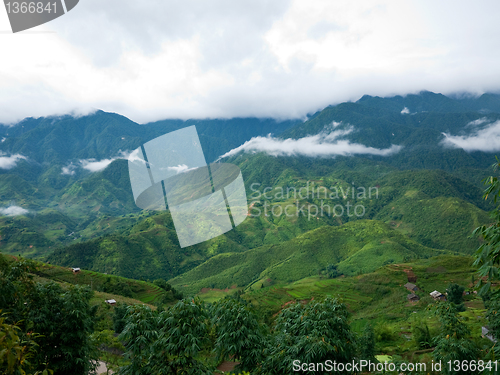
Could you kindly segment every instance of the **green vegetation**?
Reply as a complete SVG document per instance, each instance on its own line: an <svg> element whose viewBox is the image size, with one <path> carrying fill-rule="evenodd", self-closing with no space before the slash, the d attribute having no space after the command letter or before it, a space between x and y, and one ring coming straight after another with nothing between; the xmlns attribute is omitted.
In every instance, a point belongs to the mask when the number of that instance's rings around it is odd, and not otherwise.
<svg viewBox="0 0 500 375"><path fill-rule="evenodd" d="M222 361L239 361L235 373L288 374L294 371L293 360L317 363L331 358L344 363L353 359L388 360L394 363L494 359L500 355L498 346L482 336L482 327L488 325L492 338L500 338L498 279L499 275L500 181L489 176L484 200L477 181L488 175L491 155L442 147L442 132L458 135L472 121L484 118L491 122L500 119L500 95L473 99L452 99L430 93L383 99L370 97L324 109L303 123L253 119L169 121L140 126L118 115L101 112L83 118L27 119L22 130L14 126L3 144L6 151L30 156L0 177L0 207L19 205L30 211L21 215L0 217L0 249L5 253L43 259L51 264L0 257L0 371L7 373L88 373L98 357L123 374L211 374ZM345 139L379 149L402 144L402 151L392 156L339 156L335 158L277 157L261 154L237 154L228 160L242 168L251 214L239 227L221 236L187 248L180 248L170 212L140 212L133 202L125 160L116 160L100 172L90 173L76 167L73 174L62 174L62 167L88 158L107 159L167 132L195 123L208 161L251 138L271 131L295 138L331 130L333 120L339 130L356 127ZM436 290L445 294L447 301L436 301L428 294ZM408 282L417 284L416 298L403 286ZM404 105L416 112L412 116L400 114ZM469 369L445 369L445 373L468 373ZM342 213L328 211L337 205L344 208ZM363 215L353 214L354 207L362 207ZM106 304L103 300L116 299L117 305ZM326 373L324 369L314 368L310 373ZM474 294L476 281L480 284L479 294ZM477 112L488 107L493 113ZM83 268L76 274L69 267ZM320 215L319 207L329 210Z"/></svg>
<svg viewBox="0 0 500 375"><path fill-rule="evenodd" d="M261 247L241 253L227 253L212 257L205 263L171 280L170 283L190 293L198 292L202 287L212 286L222 289L235 285L241 287L259 285L269 278L272 283L282 283L296 281L308 276L317 275L332 263L338 264L338 272L348 275L370 272L389 262L397 262L440 254L442 251L424 247L406 237L388 226L377 221L366 221L362 220L348 223L340 227L323 226L315 230L308 232L282 244Z"/></svg>
<svg viewBox="0 0 500 375"><path fill-rule="evenodd" d="M0 349L2 356L7 350L6 369L10 373L16 373L20 366L25 367L31 371L44 371L48 369L53 370L55 375L71 373L85 375L94 367L97 356L97 352L90 339L93 328L93 320L96 310L90 306L91 291L88 287L74 286L64 289L56 282L40 283L34 282L28 273L34 266L28 262L18 262L11 264L2 258L0 266L0 288L1 292L0 307L8 324L16 326L19 335L8 334L11 340L2 342ZM9 370L13 363L8 361L17 361L19 366L14 366L15 372ZM29 362L22 359L29 355L29 358ZM18 347L23 346L27 344L23 350Z"/></svg>

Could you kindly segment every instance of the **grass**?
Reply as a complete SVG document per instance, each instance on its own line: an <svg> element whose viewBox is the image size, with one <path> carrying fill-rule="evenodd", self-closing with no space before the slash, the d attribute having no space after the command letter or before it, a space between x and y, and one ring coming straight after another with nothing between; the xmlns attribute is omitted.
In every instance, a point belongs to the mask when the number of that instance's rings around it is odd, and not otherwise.
<svg viewBox="0 0 500 375"><path fill-rule="evenodd" d="M129 298L151 304L159 300L166 291L151 283L143 281L129 279L118 276L104 274L93 271L82 270L78 273L73 273L72 269L63 267L40 263L37 274L42 277L59 282L64 282L72 284L86 285L91 286L92 290L98 291L102 291L107 289L114 292L113 295L120 295L119 291L126 291L124 298Z"/></svg>
<svg viewBox="0 0 500 375"><path fill-rule="evenodd" d="M240 287L249 287L258 288L268 280L273 284L286 284L319 274L330 264L338 264L339 272L349 275L370 272L385 264L441 254L445 251L428 248L419 244L381 222L369 220L361 220L347 223L339 227L323 226L300 235L289 241L283 243L263 246L243 252L226 253L215 256L190 271L170 280L170 284L184 289L186 293L196 294L205 287L224 289L234 284Z"/></svg>
<svg viewBox="0 0 500 375"><path fill-rule="evenodd" d="M261 280L246 288L242 297L252 304L256 310L275 314L291 301L307 301L328 296L337 297L347 305L350 312L353 327L359 332L369 322L375 325L388 322L403 327L403 331L412 331L407 321L415 312L419 315L428 313L428 306L436 303L428 294L436 289L444 293L451 282L470 288L471 280L476 271L471 265L473 258L466 256L441 255L427 259L416 260L412 262L386 265L371 273L361 275L331 279L313 275L291 283L282 283L261 287L267 280ZM476 294L470 294L466 299L467 311L461 314L470 322L474 336L478 336L484 321L484 306L481 299ZM417 277L416 284L420 289L417 293L422 299L414 304L407 301L406 297L410 292L404 288L408 270L412 270ZM226 296L228 292L211 291L199 294L205 299L212 301ZM433 317L429 319L430 324L437 323Z"/></svg>

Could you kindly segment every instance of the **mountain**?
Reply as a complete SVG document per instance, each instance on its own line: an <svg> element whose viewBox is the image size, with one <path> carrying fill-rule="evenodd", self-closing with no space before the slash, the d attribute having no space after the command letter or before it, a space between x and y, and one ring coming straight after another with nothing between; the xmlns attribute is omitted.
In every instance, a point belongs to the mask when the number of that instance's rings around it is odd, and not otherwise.
<svg viewBox="0 0 500 375"><path fill-rule="evenodd" d="M0 241L1 252L46 259L55 264L70 266L77 264L82 268L140 279L165 278L193 293L211 285L224 288L234 285L245 288L259 280L293 281L314 274L333 263L346 275L367 272L386 263L415 259L443 253L471 254L480 242L468 236L475 227L489 222L490 202L483 201L481 179L489 175L494 153L453 148L444 144L445 135L468 137L486 129L500 119L499 95L490 94L479 97L448 97L438 94L423 92L403 97L382 98L366 96L357 101L331 106L313 115L306 122L265 119L166 120L140 125L119 115L98 111L92 115L76 118L69 116L25 120L14 126L0 126L0 148L3 156L22 155L13 168L0 170ZM245 183L250 210L248 218L235 229L209 241L186 248L180 248L170 213L140 211L134 203L129 180L127 161L119 153L129 151L158 136L192 124L196 125L207 162L255 137L273 136L267 140L288 142L309 136L339 131L341 141L379 149L400 145L401 150L385 156L365 154L309 157L297 153L291 156L272 156L262 152L236 154L224 160L240 167ZM92 172L82 167L91 160L104 161L105 168ZM296 194L306 190L306 196Z"/></svg>
<svg viewBox="0 0 500 375"><path fill-rule="evenodd" d="M500 111L498 107L500 96L491 94L485 97L461 99L448 98L440 94L423 92L418 95L399 96L390 98L384 98L365 96L356 102L348 102L326 108L304 123L298 124L282 133L281 138L297 139L310 135L332 131L332 123L336 124L335 130L353 130L342 138L354 143L381 149L396 145L402 146L401 150L390 157L370 155L372 159L386 162L400 169L439 169L455 172L463 176L474 173L476 178L483 176L476 170L485 168L492 163L492 153L472 150L468 152L461 148L454 148L443 143L446 138L444 133L454 136L463 136L472 135L500 119ZM474 122L479 123L473 126Z"/></svg>
<svg viewBox="0 0 500 375"><path fill-rule="evenodd" d="M337 264L339 272L348 275L354 275L365 272L371 272L386 264L433 256L443 253L438 250L428 248L408 239L403 235L386 225L376 221L357 221L348 223L340 227L325 226L303 234L285 243L264 246L241 253L228 253L217 255L201 265L169 281L173 285L183 289L190 293L197 293L201 288L206 287L225 289L235 285L239 287L248 287L255 283L271 282L276 284L293 282L309 276L316 275L330 264Z"/></svg>
<svg viewBox="0 0 500 375"><path fill-rule="evenodd" d="M32 180L57 165L58 171L54 174L61 175L61 168L72 162L77 163L81 160L93 159L100 160L118 157L120 152L132 151L148 141L169 132L192 125L196 126L207 161L211 162L220 155L239 145L254 136L262 136L272 133L280 133L299 121L279 121L272 119L245 118L204 120L166 120L141 125L117 114L98 111L93 114L80 117L67 116L42 118L29 118L10 126L0 125L1 150L11 155L21 154L28 160L21 160L14 173L21 167L30 172L22 177ZM72 175L67 173L64 181L69 181ZM75 168L75 173L82 172Z"/></svg>
<svg viewBox="0 0 500 375"><path fill-rule="evenodd" d="M489 221L486 211L489 207L481 198L481 189L448 173L429 170L401 171L391 168L376 168L373 161L359 162L354 169L349 168L349 163L337 161L328 166L326 162L307 168L308 174L290 165L290 158L283 157L277 158L258 154L250 156L241 155L232 161L240 163L244 177L248 176L247 185L248 202L251 206L250 215L241 225L229 232L214 239L184 249L180 248L169 213L130 215L123 217L105 217L90 224L80 233L88 238L94 234L109 233L105 236L56 250L48 258L51 262L68 266L75 264L102 272L106 269L123 276L139 278L158 277L169 279L206 262L208 269L213 265L212 257L219 254L236 253L240 254L248 250L290 243L299 236L309 234L323 227L339 228L365 219L376 220L404 236L405 241L412 241L437 251L470 254L480 245L477 239L467 238L474 228ZM311 209L312 216L308 217L307 207L315 207L340 205L345 209L348 203L354 207L360 203L366 213L360 217L346 214L335 217L330 212L318 213ZM353 197L331 196L335 190L351 191L353 179L358 186L374 189L373 198ZM246 171L259 171L258 167L271 171L277 177L271 185L256 185ZM281 193L291 189L309 191L302 197ZM263 193L266 186L273 188ZM289 215L283 214L285 206ZM303 213L297 209L304 206Z"/></svg>

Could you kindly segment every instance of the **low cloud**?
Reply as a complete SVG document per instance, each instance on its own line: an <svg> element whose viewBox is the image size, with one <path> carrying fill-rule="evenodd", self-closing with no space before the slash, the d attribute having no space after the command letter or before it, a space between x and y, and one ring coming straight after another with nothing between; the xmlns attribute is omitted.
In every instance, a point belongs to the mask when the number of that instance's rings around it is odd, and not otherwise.
<svg viewBox="0 0 500 375"><path fill-rule="evenodd" d="M222 155L219 159L235 155L240 152L265 152L270 155L275 156L292 156L325 157L341 155L367 154L374 155L387 156L399 152L402 146L397 145L393 145L389 148L383 149L379 149L355 143L351 143L348 139L339 139L352 132L353 128L324 132L313 136L309 136L295 140L293 139L281 139L270 136L264 137L255 137L236 148ZM333 123L335 128L337 123Z"/></svg>
<svg viewBox="0 0 500 375"><path fill-rule="evenodd" d="M71 163L66 166L62 167L62 171L61 174L64 175L75 175L76 171L75 170L77 166L72 163Z"/></svg>
<svg viewBox="0 0 500 375"><path fill-rule="evenodd" d="M24 215L28 213L29 213L29 211L19 206L11 205L12 206L0 208L0 215L7 216L15 216Z"/></svg>
<svg viewBox="0 0 500 375"><path fill-rule="evenodd" d="M79 162L81 167L91 172L96 172L104 170L106 167L114 161L120 159L130 159L130 158L134 159L134 151L130 152L126 151L120 151L118 156L106 159L98 160L94 158L86 159L80 159Z"/></svg>
<svg viewBox="0 0 500 375"><path fill-rule="evenodd" d="M176 173L177 174L184 173L198 168L190 168L185 164L180 164L180 165L166 168L169 170L175 171Z"/></svg>
<svg viewBox="0 0 500 375"><path fill-rule="evenodd" d="M142 152L140 148L138 148L129 153L127 159L131 162L140 162L145 163L145 160L143 159ZM126 154L124 153L123 153L124 155Z"/></svg>
<svg viewBox="0 0 500 375"><path fill-rule="evenodd" d="M6 156L7 154L1 151L0 152L0 169L10 169L14 168L17 164L18 161L27 159L28 158L20 154L10 155L11 156Z"/></svg>
<svg viewBox="0 0 500 375"><path fill-rule="evenodd" d="M469 122L466 126L467 127L473 127L481 125L485 123L491 122L485 117Z"/></svg>
<svg viewBox="0 0 500 375"><path fill-rule="evenodd" d="M446 133L441 133L446 137L441 143L446 146L457 147L469 152L474 151L493 152L500 151L500 120L498 120L481 129L475 131L473 134L465 136L453 136ZM467 125L476 126L485 122L483 119L478 119Z"/></svg>
<svg viewBox="0 0 500 375"><path fill-rule="evenodd" d="M410 110L406 107L405 106L401 112L401 114L410 114Z"/></svg>
<svg viewBox="0 0 500 375"><path fill-rule="evenodd" d="M92 159L86 159L80 160L81 167L91 172L96 172L104 170L107 166L113 162L117 158L112 158L110 159L104 159L100 160Z"/></svg>

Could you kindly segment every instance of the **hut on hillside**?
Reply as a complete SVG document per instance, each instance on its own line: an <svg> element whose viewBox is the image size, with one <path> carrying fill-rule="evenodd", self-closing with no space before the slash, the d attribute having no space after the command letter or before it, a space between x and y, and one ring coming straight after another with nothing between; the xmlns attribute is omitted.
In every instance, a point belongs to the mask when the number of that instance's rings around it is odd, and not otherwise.
<svg viewBox="0 0 500 375"><path fill-rule="evenodd" d="M413 302L418 302L420 298L419 296L413 293L411 293L407 295L407 297L408 301Z"/></svg>
<svg viewBox="0 0 500 375"><path fill-rule="evenodd" d="M430 295L434 300L439 301L446 301L446 296L439 292L439 291L436 290L432 292L431 291Z"/></svg>
<svg viewBox="0 0 500 375"><path fill-rule="evenodd" d="M482 329L482 337L488 338L490 341L495 342L497 341L490 332L490 330L488 326L483 326Z"/></svg>
<svg viewBox="0 0 500 375"><path fill-rule="evenodd" d="M404 286L407 290L411 292L415 292L419 290L417 286L414 284L410 283L406 283Z"/></svg>

